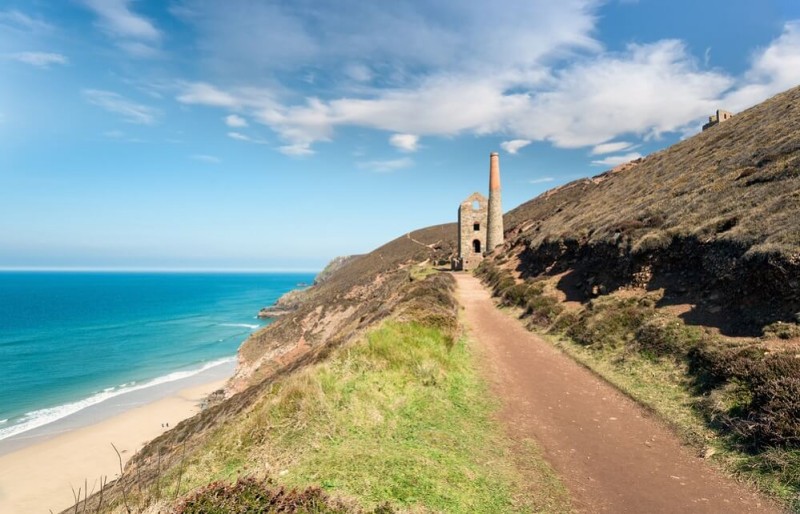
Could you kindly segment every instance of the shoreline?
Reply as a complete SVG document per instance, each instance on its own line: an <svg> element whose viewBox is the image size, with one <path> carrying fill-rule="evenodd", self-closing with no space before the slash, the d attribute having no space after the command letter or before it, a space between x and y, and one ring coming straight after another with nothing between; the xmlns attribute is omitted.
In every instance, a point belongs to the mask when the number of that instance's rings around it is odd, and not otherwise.
<svg viewBox="0 0 800 514"><path fill-rule="evenodd" d="M93 406L52 423L2 441L0 445L0 512L15 513L57 512L69 507L73 502L72 488L84 487L84 481L88 480L89 491L97 490L100 477L106 476L110 482L119 475L119 461L110 443L119 449L124 464L148 442L201 410L201 403L208 395L224 386L233 373L235 361L224 363L187 378L154 386L148 389L130 392Z"/></svg>

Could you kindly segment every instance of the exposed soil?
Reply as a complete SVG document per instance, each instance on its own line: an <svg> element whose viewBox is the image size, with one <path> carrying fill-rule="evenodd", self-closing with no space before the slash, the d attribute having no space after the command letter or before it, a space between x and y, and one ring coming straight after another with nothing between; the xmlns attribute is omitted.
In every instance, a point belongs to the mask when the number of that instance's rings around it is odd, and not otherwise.
<svg viewBox="0 0 800 514"><path fill-rule="evenodd" d="M503 402L499 415L514 440L534 439L542 449L544 456L561 476L573 496L576 508L583 512L643 513L689 512L696 513L732 513L781 512L780 508L745 485L723 476L681 444L674 434L639 405L526 329L516 320L496 308L489 294L475 277L465 274L456 274L459 300L464 308L464 318L484 360L486 372L494 392Z"/></svg>

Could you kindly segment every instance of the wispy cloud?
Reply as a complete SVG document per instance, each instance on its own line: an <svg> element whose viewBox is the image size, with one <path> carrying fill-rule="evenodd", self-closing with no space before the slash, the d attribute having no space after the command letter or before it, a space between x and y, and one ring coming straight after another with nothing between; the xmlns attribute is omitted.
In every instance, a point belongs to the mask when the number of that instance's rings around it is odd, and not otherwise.
<svg viewBox="0 0 800 514"><path fill-rule="evenodd" d="M204 154L194 154L190 156L191 159L202 162L212 164L218 164L222 162L221 159L215 156Z"/></svg>
<svg viewBox="0 0 800 514"><path fill-rule="evenodd" d="M249 126L247 120L235 114L232 114L225 117L225 122L227 126L235 128L241 128Z"/></svg>
<svg viewBox="0 0 800 514"><path fill-rule="evenodd" d="M605 158L600 160L596 160L592 161L592 165L603 166L615 166L643 157L640 153L636 152L632 152L623 155L619 155L609 156Z"/></svg>
<svg viewBox="0 0 800 514"><path fill-rule="evenodd" d="M618 142L612 142L600 144L593 147L590 153L592 155L602 155L622 151L630 148L634 144L624 141Z"/></svg>
<svg viewBox="0 0 800 514"><path fill-rule="evenodd" d="M419 136L411 134L393 134L389 139L389 143L396 148L405 152L416 152L419 147Z"/></svg>
<svg viewBox="0 0 800 514"><path fill-rule="evenodd" d="M158 110L151 107L136 103L116 93L104 90L86 89L83 93L84 98L90 103L112 113L120 115L124 121L131 123L149 125L155 123L159 114Z"/></svg>
<svg viewBox="0 0 800 514"><path fill-rule="evenodd" d="M755 53L752 59L750 68L736 88L724 97L722 103L727 109L738 111L751 106L779 92L800 84L800 20L796 20L786 23L780 36L760 52Z"/></svg>
<svg viewBox="0 0 800 514"><path fill-rule="evenodd" d="M519 150L532 143L530 140L518 139L514 139L516 140L505 141L500 144L501 148L510 154L517 154Z"/></svg>
<svg viewBox="0 0 800 514"><path fill-rule="evenodd" d="M226 73L216 82L182 83L176 96L179 102L227 109L271 128L285 145L280 150L291 155L310 155L316 142L334 140L337 128L349 126L386 131L396 149L414 152L421 137L502 134L510 136L504 149L515 154L528 142L544 141L560 148L592 148L591 155L603 155L635 149L636 138L647 140L669 133L682 133L722 104L734 109L748 106L800 82L800 22L787 23L782 35L754 57L750 70L741 80L719 69L707 69L682 40L664 39L608 52L593 38L598 2L580 0L558 3L536 0L486 12L483 2L467 0L422 16L404 11L368 10L355 22L344 9L326 7L309 11L261 3L251 10L227 9L217 1L197 0L179 14L197 29L210 62ZM340 79L344 86L324 81L310 83L301 95L293 94L290 82L264 84L258 80L268 71L298 80L312 67ZM495 28L491 42L475 36L486 23ZM226 82L252 86L225 87ZM252 26L264 28L253 37ZM286 44L269 45L277 39Z"/></svg>
<svg viewBox="0 0 800 514"><path fill-rule="evenodd" d="M237 131L229 131L227 134L230 138L235 140L258 144L269 144L266 140L261 139L252 137Z"/></svg>
<svg viewBox="0 0 800 514"><path fill-rule="evenodd" d="M158 54L157 46L163 35L149 19L132 11L130 6L133 2L129 0L80 0L82 4L95 13L99 17L98 25L106 34L115 39L120 47L131 55L139 57L148 57Z"/></svg>
<svg viewBox="0 0 800 514"><path fill-rule="evenodd" d="M527 182L530 184L538 184L551 182L555 180L555 178L553 177L541 177L543 178L532 179Z"/></svg>
<svg viewBox="0 0 800 514"><path fill-rule="evenodd" d="M413 159L406 157L404 158L389 160L376 160L357 163L358 167L364 169L379 173L387 173L410 167L414 165Z"/></svg>
<svg viewBox="0 0 800 514"><path fill-rule="evenodd" d="M7 10L5 11L0 11L0 25L19 30L20 29L33 32L40 32L52 30L52 25L41 19L35 18L17 10Z"/></svg>
<svg viewBox="0 0 800 514"><path fill-rule="evenodd" d="M197 104L216 107L225 107L229 108L238 107L244 103L244 100L239 98L233 94L224 91L210 84L201 82L181 84L183 92L177 96L177 100L182 103L189 104Z"/></svg>
<svg viewBox="0 0 800 514"><path fill-rule="evenodd" d="M68 58L62 54L45 52L18 52L20 53L9 54L11 59L34 66L42 68L48 68L52 65L66 65L68 62Z"/></svg>
<svg viewBox="0 0 800 514"><path fill-rule="evenodd" d="M298 157L306 156L311 155L315 153L313 149L311 149L309 144L299 143L298 144L286 145L278 147L278 150L282 153L289 156Z"/></svg>

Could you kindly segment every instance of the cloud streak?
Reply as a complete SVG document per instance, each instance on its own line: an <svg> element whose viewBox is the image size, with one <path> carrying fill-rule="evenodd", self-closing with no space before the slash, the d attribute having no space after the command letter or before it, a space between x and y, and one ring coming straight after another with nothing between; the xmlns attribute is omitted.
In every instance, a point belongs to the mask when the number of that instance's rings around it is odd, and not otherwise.
<svg viewBox="0 0 800 514"><path fill-rule="evenodd" d="M403 169L408 168L414 165L414 161L408 157L388 160L377 160L362 162L358 162L358 167L364 169L378 173L388 173Z"/></svg>
<svg viewBox="0 0 800 514"><path fill-rule="evenodd" d="M130 9L131 0L80 0L81 3L98 17L98 27L109 36L117 41L118 46L130 55L138 57L150 57L158 54L157 46L162 38L162 34L150 20L145 17L135 13Z"/></svg>
<svg viewBox="0 0 800 514"><path fill-rule="evenodd" d="M91 104L118 115L125 121L129 123L149 125L155 124L160 113L157 109L134 102L116 93L104 90L90 89L86 89L82 92L85 99Z"/></svg>
<svg viewBox="0 0 800 514"><path fill-rule="evenodd" d="M68 64L68 58L62 54L46 52L21 52L9 55L11 59L40 68L48 68L53 65L64 65Z"/></svg>
<svg viewBox="0 0 800 514"><path fill-rule="evenodd" d="M640 153L636 152L632 152L627 154L619 155L609 156L603 159L597 160L593 160L591 164L598 166L611 166L611 167L626 163L631 161L643 157Z"/></svg>

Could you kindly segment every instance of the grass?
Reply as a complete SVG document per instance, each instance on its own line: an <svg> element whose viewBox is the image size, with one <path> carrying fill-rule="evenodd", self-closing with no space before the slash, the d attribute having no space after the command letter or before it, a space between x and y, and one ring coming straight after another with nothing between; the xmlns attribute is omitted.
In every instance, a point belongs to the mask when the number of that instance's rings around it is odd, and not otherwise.
<svg viewBox="0 0 800 514"><path fill-rule="evenodd" d="M367 334L364 340L337 350L328 361L312 366L274 386L272 390L244 416L218 429L205 447L186 460L181 494L219 479L229 482L240 476L270 476L283 486L300 488L318 485L328 494L354 500L358 505L372 509L387 501L394 509L417 512L570 512L569 495L531 443L512 446L492 417L492 399L473 367L473 356L465 339L455 341L445 331L416 323L389 321ZM175 483L173 470L164 483Z"/></svg>

